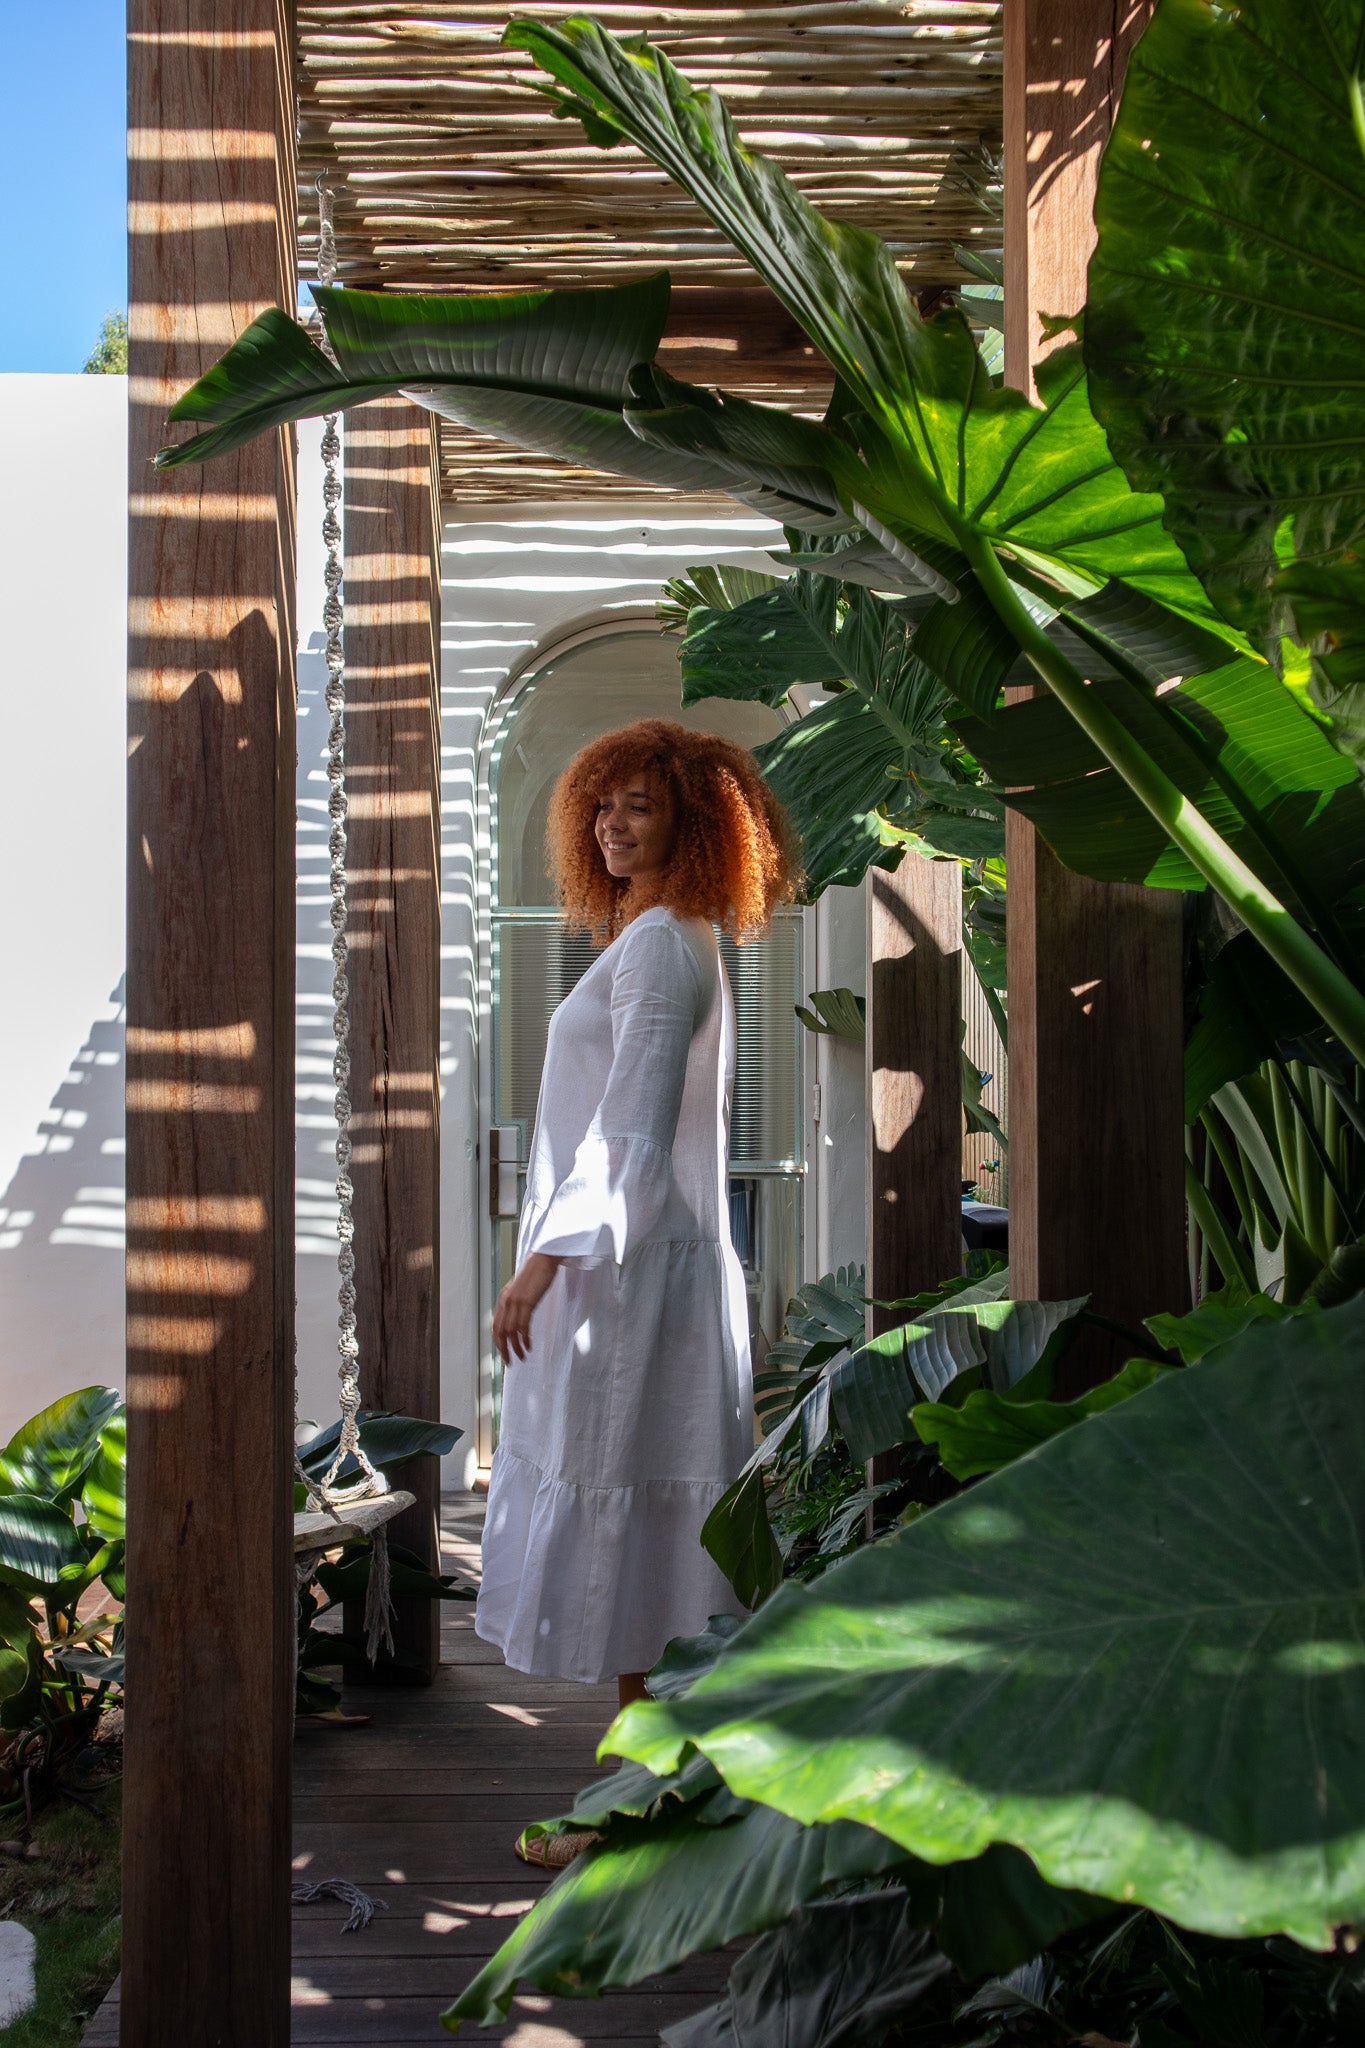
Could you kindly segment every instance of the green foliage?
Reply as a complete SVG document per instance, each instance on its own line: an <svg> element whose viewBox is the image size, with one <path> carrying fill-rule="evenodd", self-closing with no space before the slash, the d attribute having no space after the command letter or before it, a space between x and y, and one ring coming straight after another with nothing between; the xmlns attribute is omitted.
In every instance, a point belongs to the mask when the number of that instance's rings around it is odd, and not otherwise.
<svg viewBox="0 0 1365 2048"><path fill-rule="evenodd" d="M121 1596L123 1559L121 1495L116 1508L109 1498L112 1474L122 1475L123 1405L114 1391L92 1386L57 1400L21 1427L0 1453L0 1732L0 1808L20 1799L25 1777L29 1796L42 1801L64 1767L74 1740L122 1677L121 1627L111 1611L80 1620L80 1600L98 1580L117 1598Z"/></svg>
<svg viewBox="0 0 1365 2048"><path fill-rule="evenodd" d="M4 2048L78 2048L88 2022L118 1973L120 1954L120 1836L117 1785L84 1782L80 1804L61 1800L37 1814L32 1835L39 1852L36 1861L1 1865L5 1913L35 1933L35 2004L21 2017L0 2028Z"/></svg>
<svg viewBox="0 0 1365 2048"><path fill-rule="evenodd" d="M611 1732L613 1749L664 1773L695 1747L740 1797L759 1799L802 1822L857 1819L932 1862L976 1855L992 1841L1016 1842L1052 1883L1151 1906L1185 1926L1224 1936L1282 1932L1309 1946L1330 1947L1337 1926L1365 1923L1365 1839L1357 1726L1365 1704L1361 1581L1365 1299L1334 1310L1250 1327L1202 1364L1162 1375L1144 1391L1060 1435L802 1588L785 1586L746 1624L684 1698L629 1708Z"/></svg>
<svg viewBox="0 0 1365 2048"><path fill-rule="evenodd" d="M101 324L100 337L94 349L83 365L83 373L127 375L128 370L128 324L126 314L120 310L108 313Z"/></svg>
<svg viewBox="0 0 1365 2048"><path fill-rule="evenodd" d="M959 1403L984 1383L1002 1392L1018 1387L1043 1392L1086 1298L1050 1304L1006 1300L1007 1274L999 1269L976 1281L964 1278L910 1301L889 1305L907 1320L862 1343L864 1300L842 1273L801 1291L789 1308L788 1335L770 1357L758 1388L767 1435L703 1525L701 1540L746 1606L757 1606L789 1575L810 1576L863 1540L866 1512L889 1490L866 1491L862 1474L866 1460L902 1444L911 1433L911 1412L927 1398Z"/></svg>
<svg viewBox="0 0 1365 2048"><path fill-rule="evenodd" d="M809 1006L795 1005L796 1013L807 1030L816 1035L831 1035L856 1045L864 1045L866 1037L866 1001L845 987L813 992L809 1000Z"/></svg>
<svg viewBox="0 0 1365 2048"><path fill-rule="evenodd" d="M1301 13L1269 0L1214 7L1197 0L1163 0L1128 64L1120 110L1101 168L1096 210L1100 236L1090 271L1084 342L1097 413L1119 458L1140 489L1161 492L1168 527L1221 611L1251 633L1269 637L1273 583L1288 551L1309 564L1340 560L1365 534L1358 482L1365 413L1359 376L1360 308L1365 276L1365 171L1356 119L1361 15L1357 0L1327 0Z"/></svg>
<svg viewBox="0 0 1365 2048"><path fill-rule="evenodd" d="M1224 833L1232 765L1202 776L1194 799L1153 745L1141 691L1170 669L1182 622L1237 647L1245 644L1205 593L1165 524L1165 502L1124 474L1091 411L1079 349L1055 349L1039 371L1040 407L992 382L960 311L919 319L886 248L868 233L821 217L771 162L743 147L717 95L693 90L647 41L617 39L577 17L552 27L518 22L507 35L556 80L550 94L603 145L632 139L685 189L756 268L836 368L837 398L824 425L679 383L650 360L666 311L665 279L591 293L455 299L327 291L318 296L346 389L308 337L267 314L180 403L176 416L204 422L207 434L162 458L175 463L235 444L268 423L395 387L486 431L660 483L718 486L784 517L807 538L796 570L849 582L855 550L874 588L909 588L914 617L936 598L916 637L955 689L986 714L1012 664L1028 663L1154 824L1188 870L1217 888L1305 1000L1357 1056L1365 1055L1365 998L1335 934L1285 902ZM811 810L806 862L815 888L896 856L897 819L885 809L889 709L908 733L916 728L892 700L907 678L835 702L775 741L766 768L788 802ZM912 759L889 763L935 811L935 843L978 855L992 804L948 771L939 784ZM839 758L862 756L836 811L819 770L834 735ZM1099 654L1130 694L1086 682ZM1077 774L1066 801L1095 806L1090 776ZM1187 679L1210 659L1184 654L1177 671ZM847 537L847 548L818 544L820 534Z"/></svg>
<svg viewBox="0 0 1365 2048"><path fill-rule="evenodd" d="M871 1829L847 1822L812 1830L769 1808L733 1798L710 1767L699 1760L662 1780L625 1772L582 1795L564 1823L602 1830L605 1842L576 1859L444 2016L447 2026L469 2017L490 2025L503 2018L520 1979L563 1995L588 1995L671 1968L686 1955L783 1922L793 1910L834 1883L867 1878L904 1859L895 1845Z"/></svg>
<svg viewBox="0 0 1365 2048"><path fill-rule="evenodd" d="M831 2048L881 2040L889 2026L944 1982L951 1968L930 1938L907 1924L905 1895L897 1890L880 1890L800 1908L784 1926L757 1942L734 1967L722 2002L663 2031L661 2038L668 2048Z"/></svg>
<svg viewBox="0 0 1365 2048"><path fill-rule="evenodd" d="M1130 1360L1119 1374L1070 1402L1022 1401L988 1388L969 1394L960 1407L941 1402L920 1404L911 1411L911 1423L922 1441L934 1445L947 1471L961 1482L1002 1468L1051 1438L1145 1389L1164 1369L1149 1359Z"/></svg>
<svg viewBox="0 0 1365 2048"><path fill-rule="evenodd" d="M913 611L832 574L848 550L837 549L804 557L819 564L738 603L694 605L687 617L680 657L684 704L715 696L781 705L795 683L817 684L839 694L793 722L757 752L762 767L790 817L802 846L808 900L834 882L853 883L872 865L895 865L908 840L934 852L973 859L1003 853L1003 813L998 796L982 786L943 722L950 692L923 660Z"/></svg>

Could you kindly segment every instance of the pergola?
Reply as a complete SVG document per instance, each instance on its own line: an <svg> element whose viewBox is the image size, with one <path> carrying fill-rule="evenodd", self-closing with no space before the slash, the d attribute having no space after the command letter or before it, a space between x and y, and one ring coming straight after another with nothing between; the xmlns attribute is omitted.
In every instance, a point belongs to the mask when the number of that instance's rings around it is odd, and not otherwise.
<svg viewBox="0 0 1365 2048"><path fill-rule="evenodd" d="M317 175L335 191L342 282L420 290L599 281L668 266L679 283L666 347L681 374L813 409L829 380L813 349L684 200L638 160L594 152L525 90L497 37L510 8L243 0L129 0L130 336L128 1195L129 1606L122 2038L126 2046L281 2048L289 2036L289 1825L294 1579L290 1537L294 1287L294 491L291 437L282 430L202 470L151 471L170 403L266 305L292 306L315 257ZM834 0L827 5L597 9L609 27L648 28L694 78L722 86L751 138L791 168L816 200L885 234L917 291L932 295L955 281L954 243L992 248L999 232L982 200L1003 151L1008 376L1022 385L1041 346L1039 317L1082 301L1095 167L1143 0ZM353 413L347 434L348 668L352 690L353 1096L360 1111L361 1347L370 1402L432 1414L436 1391L439 493L477 501L641 492L468 437L400 400ZM1179 906L1159 891L1102 887L1064 871L1013 813L1008 823L1012 1291L1027 1298L1092 1293L1099 1314L1128 1325L1179 1298L1182 1283ZM886 1299L942 1278L959 1260L959 925L956 867L911 860L869 890L869 1291ZM1067 1363L1076 1380L1111 1370L1102 1333ZM429 1479L404 1535L430 1547L436 1506ZM407 1649L433 1658L430 1618L403 1616Z"/></svg>

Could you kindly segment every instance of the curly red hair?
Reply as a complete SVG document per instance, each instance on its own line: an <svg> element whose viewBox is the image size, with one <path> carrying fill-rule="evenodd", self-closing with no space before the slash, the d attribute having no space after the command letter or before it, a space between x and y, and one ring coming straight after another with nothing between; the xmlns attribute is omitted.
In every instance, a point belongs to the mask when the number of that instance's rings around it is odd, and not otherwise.
<svg viewBox="0 0 1365 2048"><path fill-rule="evenodd" d="M660 719L644 719L602 735L579 752L558 780L550 805L546 841L549 870L571 929L586 930L600 941L615 937L630 918L651 903L662 903L681 917L701 917L718 924L741 942L764 929L778 905L793 900L798 883L791 834L781 807L746 750L722 738ZM629 882L609 874L595 835L598 803L605 796L639 774L654 774L670 789L676 808L677 837L673 855L648 892L631 891Z"/></svg>

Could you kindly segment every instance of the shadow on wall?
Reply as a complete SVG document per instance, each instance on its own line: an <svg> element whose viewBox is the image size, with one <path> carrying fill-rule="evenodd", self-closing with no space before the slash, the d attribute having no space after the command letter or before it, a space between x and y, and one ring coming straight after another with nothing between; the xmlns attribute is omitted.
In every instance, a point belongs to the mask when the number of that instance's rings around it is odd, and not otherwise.
<svg viewBox="0 0 1365 2048"><path fill-rule="evenodd" d="M124 1262L124 985L122 980L110 996L108 1015L96 1019L0 1201L0 1428L6 1440L19 1423L64 1392L95 1382L122 1383Z"/></svg>

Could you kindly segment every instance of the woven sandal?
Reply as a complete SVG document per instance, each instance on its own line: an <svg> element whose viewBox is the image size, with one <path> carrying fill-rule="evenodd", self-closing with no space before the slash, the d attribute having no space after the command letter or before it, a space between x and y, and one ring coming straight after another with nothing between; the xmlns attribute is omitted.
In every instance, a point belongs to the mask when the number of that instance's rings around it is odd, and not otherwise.
<svg viewBox="0 0 1365 2048"><path fill-rule="evenodd" d="M563 1870L582 1853L603 1839L599 1833L591 1831L562 1832L550 1835L532 1835L528 1829L516 1840L515 1853L525 1863L553 1870Z"/></svg>

